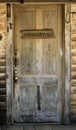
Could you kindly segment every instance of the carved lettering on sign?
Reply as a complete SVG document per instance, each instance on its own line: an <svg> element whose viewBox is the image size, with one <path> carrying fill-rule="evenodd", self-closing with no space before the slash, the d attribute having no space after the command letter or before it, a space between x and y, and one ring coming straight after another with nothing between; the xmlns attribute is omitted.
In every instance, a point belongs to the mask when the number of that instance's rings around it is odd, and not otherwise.
<svg viewBox="0 0 76 130"><path fill-rule="evenodd" d="M36 39L36 38L40 39L41 37L41 39L50 38L55 38L54 32L53 29L33 29L31 30L22 30L20 31L21 35L22 40L23 39L27 38L31 38Z"/></svg>

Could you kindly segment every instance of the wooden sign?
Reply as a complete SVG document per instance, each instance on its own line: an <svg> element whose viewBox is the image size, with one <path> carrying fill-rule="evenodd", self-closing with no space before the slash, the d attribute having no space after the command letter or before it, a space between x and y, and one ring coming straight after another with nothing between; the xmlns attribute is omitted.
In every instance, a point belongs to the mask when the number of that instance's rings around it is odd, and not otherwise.
<svg viewBox="0 0 76 130"><path fill-rule="evenodd" d="M21 35L22 40L23 39L27 38L34 39L42 39L51 38L55 38L55 37L53 29L33 29L31 30L22 30L20 31Z"/></svg>

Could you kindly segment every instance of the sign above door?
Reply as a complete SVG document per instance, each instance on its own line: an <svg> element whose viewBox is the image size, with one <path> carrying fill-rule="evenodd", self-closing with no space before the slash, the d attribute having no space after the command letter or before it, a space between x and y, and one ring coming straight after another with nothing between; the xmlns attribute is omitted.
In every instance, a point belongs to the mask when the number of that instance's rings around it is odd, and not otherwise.
<svg viewBox="0 0 76 130"><path fill-rule="evenodd" d="M34 29L30 30L22 30L20 31L21 35L22 40L23 39L28 38L36 39L34 38L40 39L51 38L55 38L54 32L53 29Z"/></svg>

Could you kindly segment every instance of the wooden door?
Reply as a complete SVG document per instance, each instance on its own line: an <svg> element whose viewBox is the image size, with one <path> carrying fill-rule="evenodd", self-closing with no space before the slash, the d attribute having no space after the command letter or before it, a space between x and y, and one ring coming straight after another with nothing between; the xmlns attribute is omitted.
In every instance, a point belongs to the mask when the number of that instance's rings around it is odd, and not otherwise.
<svg viewBox="0 0 76 130"><path fill-rule="evenodd" d="M63 79L62 70L62 36L61 32L62 28L61 21L61 6L59 5L39 5L35 4L35 5L30 4L30 5L24 4L26 5L14 5L14 79L14 85L13 89L14 91L14 95L13 93L14 99L13 106L14 116L13 118L14 122L46 122L61 123L62 119L62 77ZM50 30L50 35L46 32Z"/></svg>

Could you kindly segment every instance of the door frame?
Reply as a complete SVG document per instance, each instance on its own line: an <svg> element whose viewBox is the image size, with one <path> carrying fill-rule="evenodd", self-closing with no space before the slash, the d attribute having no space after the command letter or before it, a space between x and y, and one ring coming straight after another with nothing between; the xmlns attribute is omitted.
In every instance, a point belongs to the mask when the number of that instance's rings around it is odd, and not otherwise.
<svg viewBox="0 0 76 130"><path fill-rule="evenodd" d="M63 105L62 112L63 112L62 116L63 116L62 118L63 122L61 123L66 124L70 124L70 103L69 105L70 101L70 88L71 84L70 77L70 50L71 46L70 48L71 42L71 31L70 33L71 26L70 21L71 23L70 14L70 4L65 4L64 7L65 5L63 13L65 21L64 20L63 29L63 35L64 39L63 37L64 54L62 55L64 55L63 62L64 60L63 65L63 77L64 75L63 82L63 93L64 97L63 98ZM7 102L7 115L6 113L7 124L13 124L13 44L14 40L13 36L14 32L13 29L14 25L13 14L13 4L9 4L5 5L7 6L7 32L6 49L6 86L7 90L6 88L7 100L6 98ZM45 3L46 4L49 2Z"/></svg>

